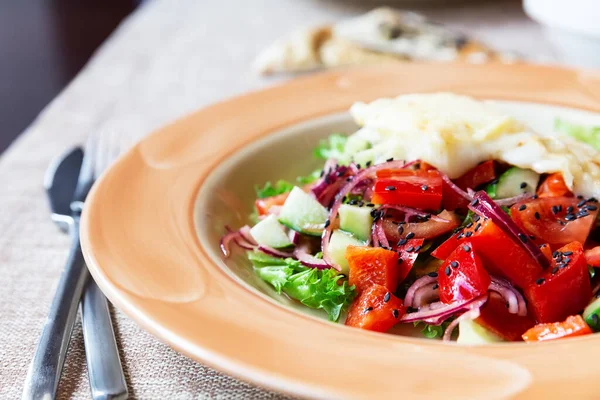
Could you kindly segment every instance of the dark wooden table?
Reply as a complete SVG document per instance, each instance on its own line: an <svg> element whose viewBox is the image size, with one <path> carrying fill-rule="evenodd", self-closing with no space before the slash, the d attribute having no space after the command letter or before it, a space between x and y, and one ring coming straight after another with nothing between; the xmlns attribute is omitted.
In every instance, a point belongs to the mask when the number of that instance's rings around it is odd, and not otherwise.
<svg viewBox="0 0 600 400"><path fill-rule="evenodd" d="M60 92L85 64L95 50L110 34L117 26L121 20L136 8L142 0L0 0L0 152L4 151L9 144L31 123L41 110Z"/></svg>

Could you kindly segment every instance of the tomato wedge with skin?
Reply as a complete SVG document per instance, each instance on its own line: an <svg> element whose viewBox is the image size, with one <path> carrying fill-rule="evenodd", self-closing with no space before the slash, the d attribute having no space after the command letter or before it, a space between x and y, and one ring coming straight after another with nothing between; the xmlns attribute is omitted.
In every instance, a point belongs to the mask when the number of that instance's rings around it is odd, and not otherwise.
<svg viewBox="0 0 600 400"><path fill-rule="evenodd" d="M569 337L574 337L593 333L591 329L580 315L568 316L565 321L539 324L530 329L522 335L524 342L535 342L559 339Z"/></svg>
<svg viewBox="0 0 600 400"><path fill-rule="evenodd" d="M382 170L377 172L377 179L374 184L371 202L375 204L387 204L398 205L427 210L436 210L440 208L442 197L442 180L441 176L437 170L420 171L420 170Z"/></svg>
<svg viewBox="0 0 600 400"><path fill-rule="evenodd" d="M349 264L349 285L355 285L359 292L374 284L383 286L391 292L395 292L399 281L400 272L399 257L398 253L387 249L370 247L348 246L345 253L345 256Z"/></svg>
<svg viewBox="0 0 600 400"><path fill-rule="evenodd" d="M455 180L454 181L461 189L466 190L469 188L474 189L495 179L496 177L495 168L495 164L493 160L489 160L479 164Z"/></svg>
<svg viewBox="0 0 600 400"><path fill-rule="evenodd" d="M431 253L433 257L444 260L460 245L467 241L472 243L478 256L482 258L483 264L490 274L506 278L518 287L524 288L540 276L542 269L538 262L534 259L522 248L521 244L514 241L500 228L488 219L480 218L471 225L454 234Z"/></svg>
<svg viewBox="0 0 600 400"><path fill-rule="evenodd" d="M594 267L600 268L600 246L598 246L591 249L585 251L585 258L588 264Z"/></svg>
<svg viewBox="0 0 600 400"><path fill-rule="evenodd" d="M399 322L401 318L405 313L406 309L403 305L402 300L397 297L386 288L380 285L372 285L362 291L359 295L353 302L349 310L345 325L351 326L367 330L382 332L386 332Z"/></svg>
<svg viewBox="0 0 600 400"><path fill-rule="evenodd" d="M392 219L385 219L383 222L383 228L387 238L391 241L396 242L405 237L412 232L414 238L432 239L445 234L451 231L460 225L460 219L455 213L445 210L444 210L436 216L444 221L441 221L430 219L424 222L412 222L399 224L392 222Z"/></svg>
<svg viewBox="0 0 600 400"><path fill-rule="evenodd" d="M548 197L520 202L512 206L510 210L511 217L515 223L527 233L534 236L534 241L538 244L548 243L554 249L575 241L585 243L595 223L598 212L598 204L584 199L565 197Z"/></svg>
<svg viewBox="0 0 600 400"><path fill-rule="evenodd" d="M505 300L501 298L497 293L490 293L488 302L480 309L480 316L474 321L498 336L508 341L521 341L523 333L535 325L535 322L531 316L520 316L509 312L506 306Z"/></svg>
<svg viewBox="0 0 600 400"><path fill-rule="evenodd" d="M480 296L487 293L491 279L480 258L473 249L473 245L470 241L466 241L455 249L453 253L448 257L440 267L438 271L438 279L440 300L444 303L449 304L456 301L466 301Z"/></svg>
<svg viewBox="0 0 600 400"><path fill-rule="evenodd" d="M533 282L524 289L525 295L528 301L529 309L533 314L538 322L544 323L564 320L568 316L581 312L589 302L592 297L591 284L587 265L581 244L576 241L563 247L556 252L550 268L541 275Z"/></svg>
<svg viewBox="0 0 600 400"><path fill-rule="evenodd" d="M566 185L563 178L561 173L554 173L547 176L537 190L537 194L539 198L554 197L563 197L561 196L571 197L574 195Z"/></svg>

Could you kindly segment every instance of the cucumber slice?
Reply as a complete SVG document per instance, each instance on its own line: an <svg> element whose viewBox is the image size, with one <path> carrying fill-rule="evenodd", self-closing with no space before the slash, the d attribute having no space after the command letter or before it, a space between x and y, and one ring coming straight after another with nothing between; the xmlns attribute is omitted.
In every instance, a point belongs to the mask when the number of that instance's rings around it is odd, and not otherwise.
<svg viewBox="0 0 600 400"><path fill-rule="evenodd" d="M600 298L597 298L586 307L583 313L583 317L587 324L595 331L600 331Z"/></svg>
<svg viewBox="0 0 600 400"><path fill-rule="evenodd" d="M271 214L267 217L255 225L250 231L251 236L255 239L258 244L275 248L283 248L293 245L283 228L283 227L278 221L276 216Z"/></svg>
<svg viewBox="0 0 600 400"><path fill-rule="evenodd" d="M366 246L366 243L357 239L350 234L340 230L334 230L332 233L329 245L329 253L332 260L342 268L342 273L348 275L349 269L349 264L345 257L346 248L351 245L354 246Z"/></svg>
<svg viewBox="0 0 600 400"><path fill-rule="evenodd" d="M359 152L370 148L370 143L366 140L358 136L349 136L344 148L344 155L350 158L355 154Z"/></svg>
<svg viewBox="0 0 600 400"><path fill-rule="evenodd" d="M523 169L516 167L512 167L501 175L497 184L489 186L496 186L494 187L488 187L487 192L495 194L495 198L501 199L514 197L524 193L535 194L540 177L540 174L528 169Z"/></svg>
<svg viewBox="0 0 600 400"><path fill-rule="evenodd" d="M363 241L368 240L371 233L371 229L373 222L373 218L371 215L372 207L360 207L346 204L342 204L339 209L340 225L341 229L352 234L356 238Z"/></svg>
<svg viewBox="0 0 600 400"><path fill-rule="evenodd" d="M503 342L504 340L498 336L472 320L463 320L459 322L459 335L457 339L457 343L468 345L477 345L494 343Z"/></svg>
<svg viewBox="0 0 600 400"><path fill-rule="evenodd" d="M326 208L321 205L317 200L297 187L294 187L290 193L281 210L279 217L279 222L293 230L305 234L315 236L319 236L323 233L324 226L329 214Z"/></svg>

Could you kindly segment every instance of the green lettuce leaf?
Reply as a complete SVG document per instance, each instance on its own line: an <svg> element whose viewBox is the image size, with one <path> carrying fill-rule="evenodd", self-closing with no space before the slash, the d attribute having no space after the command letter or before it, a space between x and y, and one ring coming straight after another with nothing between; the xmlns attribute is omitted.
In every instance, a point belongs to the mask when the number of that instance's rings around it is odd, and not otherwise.
<svg viewBox="0 0 600 400"><path fill-rule="evenodd" d="M431 325L420 321L413 323L415 327L422 326L421 334L422 333L424 337L431 339L438 338L443 336L444 332L449 324L449 322L444 322L440 325Z"/></svg>
<svg viewBox="0 0 600 400"><path fill-rule="evenodd" d="M303 267L298 261L291 259L279 259L257 252L249 252L248 257L253 264L257 276L274 287L278 293L284 292L290 297L313 309L323 309L328 315L330 321L338 321L342 311L348 307L355 296L355 286L349 286L345 280L341 285L337 283L343 277L334 269L321 270Z"/></svg>
<svg viewBox="0 0 600 400"><path fill-rule="evenodd" d="M318 159L325 159L333 158L339 160L344 157L344 150L348 137L341 134L331 134L327 140L322 140L319 145L314 151L314 156Z"/></svg>
<svg viewBox="0 0 600 400"><path fill-rule="evenodd" d="M284 180L278 180L273 186L270 182L266 182L264 187L255 186L256 196L260 199L278 195L284 193L288 192L292 190L294 186L293 184Z"/></svg>
<svg viewBox="0 0 600 400"><path fill-rule="evenodd" d="M596 150L600 151L600 126L589 126L568 122L557 118L555 121L555 129L559 132L564 133L578 140L588 144L595 148Z"/></svg>
<svg viewBox="0 0 600 400"><path fill-rule="evenodd" d="M301 176L297 178L297 182L300 184L308 184L313 182L317 180L320 176L322 171L321 169L317 169L307 176Z"/></svg>

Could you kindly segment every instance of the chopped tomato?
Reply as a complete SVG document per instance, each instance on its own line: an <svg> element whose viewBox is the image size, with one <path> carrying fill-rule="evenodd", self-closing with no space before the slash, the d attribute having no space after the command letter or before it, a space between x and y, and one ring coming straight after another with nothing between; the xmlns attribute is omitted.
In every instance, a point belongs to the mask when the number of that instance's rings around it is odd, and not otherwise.
<svg viewBox="0 0 600 400"><path fill-rule="evenodd" d="M495 179L496 177L495 168L495 164L493 160L491 160L479 164L455 180L456 185L465 190L469 188L474 189L482 185Z"/></svg>
<svg viewBox="0 0 600 400"><path fill-rule="evenodd" d="M573 194L566 185L563 178L561 173L554 173L547 176L539 187L537 191L537 195L541 198L552 197L573 196Z"/></svg>
<svg viewBox="0 0 600 400"><path fill-rule="evenodd" d="M353 302L349 310L348 316L345 323L346 325L368 330L383 332L387 331L400 321L406 310L402 301L398 298L386 288L380 285L372 285L362 291L359 295Z"/></svg>
<svg viewBox="0 0 600 400"><path fill-rule="evenodd" d="M374 185L373 194L371 202L375 204L388 204L399 205L421 209L432 210L436 210L440 208L442 197L442 180L441 176L437 170L422 171L418 170L382 170L377 172L377 179Z"/></svg>
<svg viewBox="0 0 600 400"><path fill-rule="evenodd" d="M484 268L480 258L473 249L473 245L470 241L466 241L453 252L444 262L440 267L438 271L438 279L440 300L445 303L451 303L455 301L465 300L469 300L487 293L491 280L489 275Z"/></svg>
<svg viewBox="0 0 600 400"><path fill-rule="evenodd" d="M255 200L255 207L259 215L267 215L272 206L282 206L285 202L289 195L289 191L278 195Z"/></svg>
<svg viewBox="0 0 600 400"><path fill-rule="evenodd" d="M424 239L410 239L405 241L407 242L395 248L399 256L398 260L399 270L399 276L398 281L401 282L407 277L411 270L419 254L419 252L424 243Z"/></svg>
<svg viewBox="0 0 600 400"><path fill-rule="evenodd" d="M518 341L522 340L522 334L535 325L535 322L531 316L520 316L509 312L506 306L505 300L495 293L490 293L489 301L480 309L480 315L475 321L488 330L507 341Z"/></svg>
<svg viewBox="0 0 600 400"><path fill-rule="evenodd" d="M533 314L538 322L551 322L563 320L569 315L580 313L589 302L592 296L591 285L586 261L584 257L582 245L576 241L563 247L557 251L550 268L525 288L525 295L529 303L529 309Z"/></svg>
<svg viewBox="0 0 600 400"><path fill-rule="evenodd" d="M585 250L585 258L588 264L594 267L600 268L600 245L589 250Z"/></svg>
<svg viewBox="0 0 600 400"><path fill-rule="evenodd" d="M439 221L430 219L424 222L416 222L404 223L400 225L393 223L391 219L385 219L383 222L383 228L388 239L395 242L405 237L412 232L415 238L432 239L451 231L460 225L460 220L456 214L446 210L444 210L436 216L440 218L444 221Z"/></svg>
<svg viewBox="0 0 600 400"><path fill-rule="evenodd" d="M518 226L533 236L537 244L548 243L554 248L560 247L574 241L585 243L595 223L598 212L597 204L582 199L566 197L550 197L519 202L511 207L510 212L512 218Z"/></svg>
<svg viewBox="0 0 600 400"><path fill-rule="evenodd" d="M568 316L565 321L539 324L530 329L522 335L524 341L529 342L533 342L551 340L569 337L574 337L593 333L592 331L580 315Z"/></svg>
<svg viewBox="0 0 600 400"><path fill-rule="evenodd" d="M381 248L352 246L348 246L346 250L345 256L349 264L349 285L355 285L359 292L374 284L383 286L391 292L395 292L399 279L400 266L398 262L399 255L396 252Z"/></svg>
<svg viewBox="0 0 600 400"><path fill-rule="evenodd" d="M444 260L460 245L467 240L473 243L477 255L481 258L486 269L492 274L506 278L519 287L523 288L536 279L542 272L541 266L522 248L521 244L513 240L500 228L490 220L480 219L466 228L453 235L432 252L432 256Z"/></svg>

